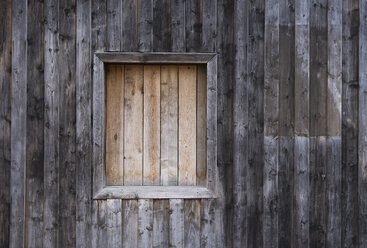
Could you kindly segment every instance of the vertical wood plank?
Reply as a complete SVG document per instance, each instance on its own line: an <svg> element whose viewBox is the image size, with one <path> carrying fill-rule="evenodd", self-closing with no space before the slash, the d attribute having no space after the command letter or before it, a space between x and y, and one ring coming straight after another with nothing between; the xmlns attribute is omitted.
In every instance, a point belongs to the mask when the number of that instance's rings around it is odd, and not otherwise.
<svg viewBox="0 0 367 248"><path fill-rule="evenodd" d="M291 247L292 233L292 216L291 211L293 207L293 171L294 167L293 156L293 141L292 136L294 135L295 117L295 69L294 63L295 59L295 13L294 8L295 4L295 0L283 0L279 2L279 91L279 135L280 133L279 145L278 195L278 246L286 248Z"/></svg>
<svg viewBox="0 0 367 248"><path fill-rule="evenodd" d="M106 212L107 218L106 222L107 228L107 245L105 245L109 248L114 248L121 247L122 241L122 204L120 199L108 199L107 202L107 210L106 208L107 214Z"/></svg>
<svg viewBox="0 0 367 248"><path fill-rule="evenodd" d="M295 167L294 174L294 228L294 240L293 247L300 247L309 248L309 207L310 203L309 192L309 137L295 136L294 147L294 163Z"/></svg>
<svg viewBox="0 0 367 248"><path fill-rule="evenodd" d="M248 73L247 68L247 47L248 18L242 18L248 14L248 5L247 1L243 0L241 1L236 1L234 8L234 65L234 92L233 107L234 111L233 118L234 131L233 138L233 149L234 153L233 164L233 197L234 211L233 213L235 217L233 220L233 247L246 247L247 243L246 210L246 174L248 163L248 109L248 92L247 77Z"/></svg>
<svg viewBox="0 0 367 248"><path fill-rule="evenodd" d="M2 99L2 103L0 107L0 247L9 247L11 212L10 204L11 200L10 188L11 176L10 172L11 170L11 155L10 157L11 149L11 99L12 53L11 44L12 46L12 28L11 24L12 18L12 1L0 1L0 23L3 23L0 27L0 47L3 47L0 51L0 99Z"/></svg>
<svg viewBox="0 0 367 248"><path fill-rule="evenodd" d="M201 5L201 1L193 0L189 0L185 1L185 18L186 40L186 52L190 52L199 51L199 50L201 43L201 39L202 27L201 18L202 12Z"/></svg>
<svg viewBox="0 0 367 248"><path fill-rule="evenodd" d="M76 0L77 17L76 28L77 31L76 36L76 145L76 161L77 165L76 176L76 196L77 200L76 213L76 241L76 247L91 247L91 228L92 206L91 204L92 194L92 144L91 101L92 97L91 70L91 43L90 39L91 35L91 2L86 0Z"/></svg>
<svg viewBox="0 0 367 248"><path fill-rule="evenodd" d="M182 248L184 244L184 212L183 214L184 208L184 200L180 199L171 199L169 200L170 208L170 214L169 221L170 232L169 243L170 247L173 247Z"/></svg>
<svg viewBox="0 0 367 248"><path fill-rule="evenodd" d="M325 197L326 183L326 165L327 161L326 154L327 150L326 143L326 137L321 136L319 137L310 137L310 158L309 156L310 170L309 182L310 192L309 224L309 243L310 247L324 247L326 244L326 201Z"/></svg>
<svg viewBox="0 0 367 248"><path fill-rule="evenodd" d="M201 51L215 52L216 48L216 44L215 39L216 35L217 9L217 1L204 0L201 4L202 5L201 9L202 15L201 13L202 30L201 34L202 36Z"/></svg>
<svg viewBox="0 0 367 248"><path fill-rule="evenodd" d="M142 0L138 1L137 13L138 33L138 50L143 52L147 52L152 50L153 46L153 0Z"/></svg>
<svg viewBox="0 0 367 248"><path fill-rule="evenodd" d="M223 1L217 1L217 29L216 46L218 55L217 58L217 118L217 163L217 177L215 177L217 181L216 187L217 193L217 209L215 217L216 221L215 238L217 247L232 247L233 219L232 195L233 165L233 141L232 137L233 131L233 111L227 111L233 107L233 64L234 60L233 53L233 43L234 31L233 29L234 5L233 1ZM211 77L212 70L208 68L208 75ZM208 150L211 146L208 142ZM208 94L213 93L209 91ZM208 171L208 177L210 176Z"/></svg>
<svg viewBox="0 0 367 248"><path fill-rule="evenodd" d="M197 68L197 87L196 102L197 106L196 113L196 170L197 183L195 184L202 186L206 186L207 161L207 157L206 155L207 149L206 145L207 141L207 112L206 114L207 108L207 86L206 67L199 65Z"/></svg>
<svg viewBox="0 0 367 248"><path fill-rule="evenodd" d="M280 47L279 21L280 3L277 1L265 1L265 22L264 41L265 45L264 52L264 102L264 151L263 192L264 199L263 206L264 211L263 242L264 247L271 247L278 243L278 213L281 209L278 209L278 170L281 165L278 160L279 150L279 134L280 112L279 108L280 86L280 68L279 61L281 55L279 51Z"/></svg>
<svg viewBox="0 0 367 248"><path fill-rule="evenodd" d="M327 224L327 236L326 243L327 247L341 247L341 196L342 160L341 118L342 104L341 98L342 82L342 0L329 0L328 3L328 59L328 72L327 95L327 132L328 136L327 143Z"/></svg>
<svg viewBox="0 0 367 248"><path fill-rule="evenodd" d="M179 66L179 185L196 185L196 73L197 67L192 65L186 66Z"/></svg>
<svg viewBox="0 0 367 248"><path fill-rule="evenodd" d="M107 242L107 224L106 226L107 218L109 216L106 216L107 212L107 201L105 200L100 200L96 201L93 201L93 205L92 230L92 235L91 239L92 239L91 243L93 248L103 247L106 246Z"/></svg>
<svg viewBox="0 0 367 248"><path fill-rule="evenodd" d="M122 23L120 28L122 29L121 48L122 51L135 51L137 48L137 5L138 1L122 1Z"/></svg>
<svg viewBox="0 0 367 248"><path fill-rule="evenodd" d="M204 248L207 247L215 247L215 200L213 199L201 199L201 212L200 233L200 247Z"/></svg>
<svg viewBox="0 0 367 248"><path fill-rule="evenodd" d="M138 201L136 200L123 200L122 203L122 210L123 214L122 225L123 229L122 238L122 247L137 247L138 229Z"/></svg>
<svg viewBox="0 0 367 248"><path fill-rule="evenodd" d="M248 98L249 124L248 157L249 163L247 173L247 221L246 225L249 227L247 235L247 247L263 247L263 242L262 224L263 200L262 196L263 194L263 167L264 163L263 159L264 155L263 131L264 113L264 54L264 36L263 32L264 28L264 5L262 1L249 3L248 28L249 26L247 59L249 75L248 82Z"/></svg>
<svg viewBox="0 0 367 248"><path fill-rule="evenodd" d="M106 1L108 0L104 0L98 1L95 0L91 2L91 38L92 46L91 44L92 51L103 51L106 49L107 37L107 5Z"/></svg>
<svg viewBox="0 0 367 248"><path fill-rule="evenodd" d="M45 22L45 52L44 56L45 64L45 94L44 119L45 123L44 136L44 166L44 212L43 245L46 247L53 247L57 246L58 227L58 218L59 214L58 210L59 190L59 135L59 97L60 93L59 89L59 74L58 53L59 49L58 34L59 30L58 19L58 4L56 0L45 3L45 18L48 22Z"/></svg>
<svg viewBox="0 0 367 248"><path fill-rule="evenodd" d="M185 43L186 39L185 34L185 15L184 11L182 11L185 7L185 2L180 0L171 0L170 6L171 10L171 21L170 25L171 31L171 50L177 52L181 52L185 51Z"/></svg>
<svg viewBox="0 0 367 248"><path fill-rule="evenodd" d="M310 106L309 110L310 112L310 136L326 136L326 105L327 83L327 30L327 0L315 0L310 7L310 32L309 36L310 40Z"/></svg>
<svg viewBox="0 0 367 248"><path fill-rule="evenodd" d="M186 200L188 199L184 200L184 247L190 248L193 247L200 247L200 221L201 217L200 206L201 208L200 200L194 199L196 200Z"/></svg>
<svg viewBox="0 0 367 248"><path fill-rule="evenodd" d="M143 185L160 185L160 66L150 65L146 65L144 68L144 140L143 167Z"/></svg>
<svg viewBox="0 0 367 248"><path fill-rule="evenodd" d="M160 115L161 117L161 185L177 185L178 173L178 102L178 67L173 65L161 65L161 99L160 101L161 111Z"/></svg>
<svg viewBox="0 0 367 248"><path fill-rule="evenodd" d="M145 248L153 247L152 246L152 241L153 219L153 200L151 199L141 199L139 200L138 201L138 209L139 207L138 214L138 247Z"/></svg>
<svg viewBox="0 0 367 248"><path fill-rule="evenodd" d="M25 180L26 160L26 132L27 90L27 60L23 58L26 53L27 17L27 6L25 1L15 0L12 3L12 64L11 87L11 160L10 177L11 208L10 215L10 234L9 247L13 248L22 247L24 243L24 226L25 222L24 215Z"/></svg>
<svg viewBox="0 0 367 248"><path fill-rule="evenodd" d="M124 65L109 65L107 70L106 83L106 155L106 169L107 185L123 185L124 180L124 166L123 162L124 154L124 82Z"/></svg>
<svg viewBox="0 0 367 248"><path fill-rule="evenodd" d="M295 133L294 148L294 199L293 224L294 231L292 239L293 239L292 246L303 248L309 248L309 159L309 130L309 51L310 47L309 40L309 13L310 1L302 1L296 0L295 3L295 87L294 95L295 93L295 125L294 129Z"/></svg>
<svg viewBox="0 0 367 248"><path fill-rule="evenodd" d="M153 3L153 51L165 51L170 50L171 46L171 34L170 21L171 17L170 0L154 0Z"/></svg>
<svg viewBox="0 0 367 248"><path fill-rule="evenodd" d="M64 56L59 56L59 65L60 71L59 78L60 92L59 131L60 137L59 154L60 164L59 177L61 178L59 186L59 233L58 237L59 247L75 247L76 241L75 229L76 225L75 221L76 211L76 182L75 178L76 168L75 148L76 146L75 142L76 102L76 95L75 91L76 85L76 68L75 44L76 38L75 33L75 25L76 21L75 10L75 4L73 0L59 2L59 53Z"/></svg>
<svg viewBox="0 0 367 248"><path fill-rule="evenodd" d="M357 246L358 238L358 209L354 206L358 201L358 162L359 158L358 149L358 90L359 84L358 65L359 47L358 49L359 38L358 34L359 26L359 1L355 0L347 1L343 0L342 5L342 148L343 146L342 155L342 220L341 224L342 242L342 247L350 247Z"/></svg>
<svg viewBox="0 0 367 248"><path fill-rule="evenodd" d="M154 200L153 205L153 247L169 247L169 200Z"/></svg>
<svg viewBox="0 0 367 248"><path fill-rule="evenodd" d="M36 1L29 1L27 13L27 59L32 62L27 64L27 144L26 153L27 175L27 185L26 210L25 214L26 218L26 243L27 247L38 247L42 246L43 214L43 193L44 166L43 162L44 156L44 130L43 126L44 122L44 111L43 107L44 103L44 83L43 70L44 66L43 62L44 58L43 48L43 3Z"/></svg>
<svg viewBox="0 0 367 248"><path fill-rule="evenodd" d="M143 165L143 66L127 65L125 67L125 92L124 115L125 123L124 134L134 134L132 135L124 135L124 185L142 185Z"/></svg>
<svg viewBox="0 0 367 248"><path fill-rule="evenodd" d="M358 180L359 184L359 197L358 201L359 205L359 243L360 247L367 246L367 193L365 189L367 188L367 113L367 65L367 5L366 1L360 1L359 5L360 9L360 17L359 50L359 80L360 84L359 89L359 136L358 140L359 150L359 176Z"/></svg>
<svg viewBox="0 0 367 248"><path fill-rule="evenodd" d="M124 1L118 0L107 0L107 50L110 51L121 51L122 33L121 25L122 23L122 2Z"/></svg>

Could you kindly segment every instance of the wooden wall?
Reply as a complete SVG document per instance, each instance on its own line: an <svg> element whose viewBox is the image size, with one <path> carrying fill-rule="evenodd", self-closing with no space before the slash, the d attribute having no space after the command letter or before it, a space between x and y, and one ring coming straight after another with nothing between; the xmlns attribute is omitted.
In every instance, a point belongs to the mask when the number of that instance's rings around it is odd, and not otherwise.
<svg viewBox="0 0 367 248"><path fill-rule="evenodd" d="M367 247L367 3L363 0L184 0L1 0L0 8L0 247L162 247L271 247ZM92 56L95 51L137 51L214 52L218 53L218 198L214 200L106 200L92 201Z"/></svg>

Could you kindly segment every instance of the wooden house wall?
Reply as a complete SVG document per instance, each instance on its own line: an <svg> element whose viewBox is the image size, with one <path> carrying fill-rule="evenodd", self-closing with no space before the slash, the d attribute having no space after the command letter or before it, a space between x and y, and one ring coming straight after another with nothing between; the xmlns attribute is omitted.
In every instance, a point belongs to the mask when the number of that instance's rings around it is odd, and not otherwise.
<svg viewBox="0 0 367 248"><path fill-rule="evenodd" d="M367 247L367 3L363 0L166 0L1 0L0 6L0 247L168 247L335 247ZM186 52L216 52L218 56L218 181L217 186L218 198L211 200L92 200L92 56L95 51Z"/></svg>

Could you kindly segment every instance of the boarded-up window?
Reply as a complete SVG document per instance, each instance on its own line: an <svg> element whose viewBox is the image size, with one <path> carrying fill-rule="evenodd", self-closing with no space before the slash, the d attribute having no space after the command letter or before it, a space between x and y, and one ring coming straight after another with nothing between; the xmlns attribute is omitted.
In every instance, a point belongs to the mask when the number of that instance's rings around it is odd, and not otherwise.
<svg viewBox="0 0 367 248"><path fill-rule="evenodd" d="M200 65L138 65L108 64L106 72L106 168L107 185L197 185L204 186L206 181L206 120L206 98L207 94L206 75L206 66Z"/></svg>

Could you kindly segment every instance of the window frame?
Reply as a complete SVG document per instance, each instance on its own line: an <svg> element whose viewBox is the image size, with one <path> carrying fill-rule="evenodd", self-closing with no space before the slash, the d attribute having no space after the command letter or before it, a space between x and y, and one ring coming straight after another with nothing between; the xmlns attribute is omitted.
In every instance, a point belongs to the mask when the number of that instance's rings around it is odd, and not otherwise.
<svg viewBox="0 0 367 248"><path fill-rule="evenodd" d="M93 129L93 199L172 199L176 198L183 199L212 198L216 198L217 164L217 58L215 53L150 53L128 52L97 52L94 54L93 75L93 113L92 117ZM105 103L106 82L105 65L109 63L134 64L206 64L207 72L207 163L206 186L112 186L106 185L106 172L105 153L106 145L105 135L106 129L105 124L106 112Z"/></svg>

